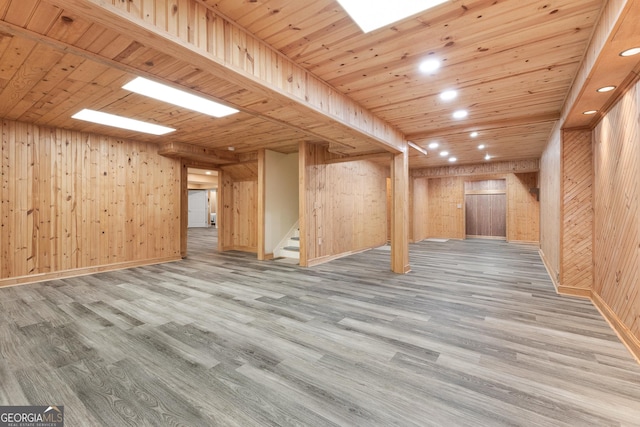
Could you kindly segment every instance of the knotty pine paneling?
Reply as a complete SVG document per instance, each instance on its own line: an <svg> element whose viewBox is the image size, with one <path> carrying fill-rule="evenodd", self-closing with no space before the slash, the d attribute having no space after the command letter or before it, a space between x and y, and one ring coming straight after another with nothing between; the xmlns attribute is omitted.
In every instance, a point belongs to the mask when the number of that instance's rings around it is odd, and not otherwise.
<svg viewBox="0 0 640 427"><path fill-rule="evenodd" d="M100 3L77 0L49 0L69 14L79 14L78 20L94 22L96 26L91 35L105 27L127 35L117 37L123 46L112 42L98 54L116 61L128 60L127 49L141 46L157 50L175 58L179 58L194 67L194 74L206 70L251 93L268 94L271 108L266 115L273 119L288 123L302 130L309 130L326 140L342 141L357 149L370 151L369 144L400 151L405 148L404 137L398 130L326 83L252 34L216 12L215 8L195 0L149 0L146 7L137 7L135 2L123 2L119 0L109 0ZM266 114L261 102L250 102L243 96L241 100L227 99L232 104L260 116ZM210 95L226 98L217 92ZM173 39L171 43L166 42L167 36ZM119 9L118 13L113 13L114 8Z"/></svg>
<svg viewBox="0 0 640 427"><path fill-rule="evenodd" d="M219 230L218 245L220 251L237 250L248 252L257 252L258 238L258 187L257 162L247 163L223 167L219 174L219 213L216 219Z"/></svg>
<svg viewBox="0 0 640 427"><path fill-rule="evenodd" d="M158 156L157 145L33 125L3 119L0 125L2 137L1 145L0 226L0 285L31 281L56 275L76 274L127 265L180 258L180 165L178 161Z"/></svg>
<svg viewBox="0 0 640 427"><path fill-rule="evenodd" d="M412 202L411 213L412 221L411 219L412 227L411 241L416 242L420 241L429 237L428 220L429 206L428 183L428 178L425 177L411 178L412 186L412 191L410 197Z"/></svg>
<svg viewBox="0 0 640 427"><path fill-rule="evenodd" d="M539 203L535 195L530 192L530 188L537 188L539 172L483 174L475 175L476 171L485 170L481 165L465 165L464 168L452 170L448 167L416 170L412 171L413 191L412 195L413 205L411 210L414 234L419 230L423 235L415 234L414 239L428 237L465 239L465 211L457 205L465 206L465 186L471 191L489 191L504 187L506 179L506 189L507 197L507 241L539 242ZM500 187L483 187L483 181L500 185ZM537 170L538 161L526 162ZM510 162L505 162L503 166L498 166L497 170L504 170ZM460 176L447 175L455 171L464 174ZM416 185L421 180L427 180L426 184Z"/></svg>
<svg viewBox="0 0 640 427"><path fill-rule="evenodd" d="M561 132L558 125L554 130L540 160L540 250L545 264L555 285L558 285L560 270L560 255L561 217L561 184L562 180L561 171Z"/></svg>
<svg viewBox="0 0 640 427"><path fill-rule="evenodd" d="M383 245L387 242L387 178L389 174L389 168L370 161L357 161L325 164L328 153L322 145L306 144L300 155L304 166L302 178L305 199L301 205L305 211L300 214L306 218L300 231L306 235L301 240L301 244L306 244L306 250L301 250L301 255L306 254L306 264L311 265L347 254Z"/></svg>
<svg viewBox="0 0 640 427"><path fill-rule="evenodd" d="M599 306L606 305L604 312L627 344L640 359L640 274L639 270L640 232L638 199L640 195L640 130L637 118L640 114L640 84L636 84L606 115L594 130L594 195L593 199L594 219L594 235L593 244L594 276L593 293Z"/></svg>
<svg viewBox="0 0 640 427"><path fill-rule="evenodd" d="M534 172L528 173L517 173L507 175L507 195L508 199L507 204L508 209L507 222L507 240L513 242L517 241L526 242L539 242L540 230L540 204L535 194L531 192L531 189L538 188L538 173Z"/></svg>
<svg viewBox="0 0 640 427"><path fill-rule="evenodd" d="M593 190L592 135L591 130L565 130L562 134L563 170L562 207L562 245L560 291L568 292L580 290L584 290L583 294L588 296L593 283L593 255L592 251L593 217L592 194Z"/></svg>
<svg viewBox="0 0 640 427"><path fill-rule="evenodd" d="M539 159L529 159L527 160L496 162L488 162L477 164L454 165L426 168L416 168L411 170L411 177L428 177L451 176L483 176L510 173L538 172L540 168L540 163Z"/></svg>
<svg viewBox="0 0 640 427"><path fill-rule="evenodd" d="M454 177L432 178L428 179L428 207L429 211L428 220L429 237L440 238L465 239L464 204L464 177Z"/></svg>

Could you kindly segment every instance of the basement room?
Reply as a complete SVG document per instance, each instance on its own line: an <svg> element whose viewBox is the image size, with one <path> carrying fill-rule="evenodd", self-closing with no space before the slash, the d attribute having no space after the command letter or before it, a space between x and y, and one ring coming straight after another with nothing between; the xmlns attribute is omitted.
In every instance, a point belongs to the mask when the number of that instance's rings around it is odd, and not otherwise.
<svg viewBox="0 0 640 427"><path fill-rule="evenodd" d="M640 426L640 25L640 0L399 0L394 2L341 0L0 0L0 425L97 426Z"/></svg>

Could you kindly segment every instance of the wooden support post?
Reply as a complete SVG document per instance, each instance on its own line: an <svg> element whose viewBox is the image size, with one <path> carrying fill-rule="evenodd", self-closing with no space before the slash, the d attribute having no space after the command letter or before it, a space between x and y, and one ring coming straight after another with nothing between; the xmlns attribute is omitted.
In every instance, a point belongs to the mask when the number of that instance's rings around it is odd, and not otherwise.
<svg viewBox="0 0 640 427"><path fill-rule="evenodd" d="M409 222L409 189L408 148L405 144L404 152L394 155L391 164L391 180L392 192L391 215L391 270L396 273L403 274L410 271L409 258L408 235L409 230L408 226Z"/></svg>
<svg viewBox="0 0 640 427"><path fill-rule="evenodd" d="M300 239L299 243L300 247L299 258L299 265L303 267L308 267L308 237L310 222L310 212L308 211L307 192L307 184L308 176L306 167L308 152L308 143L303 141L299 143L299 221L299 235Z"/></svg>
<svg viewBox="0 0 640 427"><path fill-rule="evenodd" d="M266 257L265 252L265 215L266 211L265 206L266 171L265 164L265 149L260 149L258 152L258 184L257 207L258 212L257 215L257 256L258 260L265 260Z"/></svg>
<svg viewBox="0 0 640 427"><path fill-rule="evenodd" d="M218 174L219 181L218 186L218 211L216 217L216 225L218 229L218 252L224 252L227 248L228 243L226 237L228 232L232 226L232 216L227 214L230 214L231 198L232 193L229 190L229 174L223 170L220 170Z"/></svg>
<svg viewBox="0 0 640 427"><path fill-rule="evenodd" d="M187 244L188 222L188 168L186 162L181 160L180 179L180 253L182 258L187 258Z"/></svg>

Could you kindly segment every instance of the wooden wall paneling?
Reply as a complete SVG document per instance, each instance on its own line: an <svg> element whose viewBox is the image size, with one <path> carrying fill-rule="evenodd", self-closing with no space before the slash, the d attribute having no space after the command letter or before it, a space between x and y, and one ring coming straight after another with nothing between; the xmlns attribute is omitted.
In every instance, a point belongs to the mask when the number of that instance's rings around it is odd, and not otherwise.
<svg viewBox="0 0 640 427"><path fill-rule="evenodd" d="M387 218L387 242L390 242L391 238L391 220L392 198L392 188L391 179L389 176L386 181L386 196ZM411 180L410 195L410 201L412 208L414 203L413 192L413 180ZM412 228L414 219L412 214L411 217L410 224Z"/></svg>
<svg viewBox="0 0 640 427"><path fill-rule="evenodd" d="M257 224L257 254L258 260L263 260L266 258L265 247L265 214L266 216L265 199L266 183L265 150L261 148L258 152L257 197L257 216L256 220Z"/></svg>
<svg viewBox="0 0 640 427"><path fill-rule="evenodd" d="M257 253L258 233L258 161L253 161L223 166L219 174L219 198L220 207L218 221L219 232L218 237L220 251L235 250Z"/></svg>
<svg viewBox="0 0 640 427"><path fill-rule="evenodd" d="M416 177L433 177L456 176L486 176L510 173L515 173L536 172L540 170L540 159L528 159L524 160L503 162L495 162L464 165L450 165L438 167L411 169L411 176Z"/></svg>
<svg viewBox="0 0 640 427"><path fill-rule="evenodd" d="M428 221L429 237L440 238L464 239L465 234L464 211L462 207L464 203L464 177L448 176L440 178L429 178L428 184L429 198L429 217Z"/></svg>
<svg viewBox="0 0 640 427"><path fill-rule="evenodd" d="M303 141L299 143L298 169L299 183L298 189L299 193L299 235L300 239L299 243L300 247L299 261L299 265L307 268L309 255L310 239L311 234L314 229L311 223L311 211L312 207L311 202L308 198L309 190L311 188L309 183L310 175L307 170L309 152L313 147L308 143Z"/></svg>
<svg viewBox="0 0 640 427"><path fill-rule="evenodd" d="M417 242L429 237L428 219L429 211L428 177L415 177L410 179L412 183L411 196L412 204L411 215L412 219L411 224L411 242Z"/></svg>
<svg viewBox="0 0 640 427"><path fill-rule="evenodd" d="M508 188L507 195L508 199L507 204L508 211L507 218L507 241L534 242L539 242L540 226L540 204L535 193L530 192L533 189L538 188L538 173L532 172L530 173L519 173L507 175L507 184Z"/></svg>
<svg viewBox="0 0 640 427"><path fill-rule="evenodd" d="M52 226L51 214L52 198L53 173L52 168L52 140L47 134L46 130L34 126L34 131L37 131L36 145L34 148L34 157L35 177L37 180L38 201L34 203L34 209L38 215L34 217L38 240L37 249L34 253L35 259L35 271L42 273L48 273L52 271L51 258ZM94 250L100 249L97 246L94 241ZM0 273L0 277L8 277L8 275Z"/></svg>
<svg viewBox="0 0 640 427"><path fill-rule="evenodd" d="M561 184L562 180L561 167L562 146L560 125L558 124L550 136L550 140L541 157L540 180L540 222L540 248L541 256L552 280L557 289L560 273L560 255L561 249L560 245L561 227Z"/></svg>
<svg viewBox="0 0 640 427"><path fill-rule="evenodd" d="M594 178L593 205L594 212L593 257L593 301L636 357L640 361L640 219L640 207L638 199L640 194L640 125L636 119L640 113L640 84L636 84L607 114L594 130L593 152L594 164L593 174Z"/></svg>
<svg viewBox="0 0 640 427"><path fill-rule="evenodd" d="M175 180L171 170L179 168L175 160L160 157L154 144L116 140L112 138L4 120L2 124L0 215L1 226L0 239L2 258L0 262L0 285L14 284L176 259L179 255L179 227L171 224L179 221L179 180ZM147 195L154 192L162 193L164 211L157 213L160 223L155 222L149 210ZM162 244L157 246L146 238L153 233L162 236ZM149 165L153 164L169 173L149 173Z"/></svg>
<svg viewBox="0 0 640 427"><path fill-rule="evenodd" d="M233 194L232 187L233 183L229 173L222 170L219 173L219 211L217 215L218 229L218 250L221 252L232 249L233 243L233 237L232 239L234 217L232 209L233 209Z"/></svg>
<svg viewBox="0 0 640 427"><path fill-rule="evenodd" d="M507 199L506 194L488 194L490 206L489 212L491 213L490 225L490 236L497 237L506 237L507 229Z"/></svg>
<svg viewBox="0 0 640 427"><path fill-rule="evenodd" d="M233 227L233 249L249 252L257 252L257 216L258 212L257 199L257 195L258 185L257 181L237 181L232 184L233 194L233 212L234 216Z"/></svg>
<svg viewBox="0 0 640 427"><path fill-rule="evenodd" d="M188 196L188 167L185 161L181 159L180 164L180 230L180 253L182 258L187 257L188 245Z"/></svg>
<svg viewBox="0 0 640 427"><path fill-rule="evenodd" d="M593 215L592 195L593 189L592 134L591 130L564 130L562 134L562 189L563 203L562 207L561 270L559 292L579 295L589 297L593 283L593 253L592 249Z"/></svg>
<svg viewBox="0 0 640 427"><path fill-rule="evenodd" d="M99 156L100 168L98 181L100 214L100 239L99 265L110 264L110 243L111 236L108 230L112 230L111 217L112 217L111 202L114 196L111 191L110 183L115 176L114 166L110 154L110 139L106 137L101 137L99 143Z"/></svg>
<svg viewBox="0 0 640 427"><path fill-rule="evenodd" d="M386 181L389 174L389 168L370 161L362 160L348 162L326 163L329 154L323 145L304 143L300 148L300 180L303 193L300 202L301 266L310 266L325 262L339 257L385 244L387 240L387 210Z"/></svg>

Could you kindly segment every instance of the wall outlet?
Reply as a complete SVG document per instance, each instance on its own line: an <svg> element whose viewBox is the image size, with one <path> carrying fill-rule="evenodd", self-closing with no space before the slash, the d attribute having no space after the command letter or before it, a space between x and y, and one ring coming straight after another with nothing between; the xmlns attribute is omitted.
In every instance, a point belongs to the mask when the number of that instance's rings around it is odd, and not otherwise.
<svg viewBox="0 0 640 427"><path fill-rule="evenodd" d="M318 245L321 245L322 243L322 238L318 238Z"/></svg>
<svg viewBox="0 0 640 427"><path fill-rule="evenodd" d="M462 205L461 204L457 204L457 208L460 209L462 208Z"/></svg>

